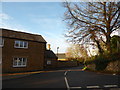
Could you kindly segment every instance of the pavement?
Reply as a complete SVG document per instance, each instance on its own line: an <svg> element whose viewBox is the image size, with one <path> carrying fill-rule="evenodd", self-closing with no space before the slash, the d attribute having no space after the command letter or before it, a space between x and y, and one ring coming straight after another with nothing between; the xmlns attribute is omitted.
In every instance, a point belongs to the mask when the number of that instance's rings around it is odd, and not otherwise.
<svg viewBox="0 0 120 90"><path fill-rule="evenodd" d="M43 72L56 72L56 71L66 71L67 69L70 69L70 67L68 68L45 69L41 71L30 71L30 72L21 72L21 73L5 73L5 74L0 74L0 76L2 76L2 80L15 79L17 78L28 76L32 74L43 73ZM74 68L74 67L71 67L71 68ZM1 77L0 80L1 80ZM75 67L76 68L76 67Z"/></svg>
<svg viewBox="0 0 120 90"><path fill-rule="evenodd" d="M33 74L31 71L31 73L27 72L29 73L17 73L5 74L0 75L1 77L2 75L2 80L5 80L18 78L26 76Z"/></svg>
<svg viewBox="0 0 120 90"><path fill-rule="evenodd" d="M12 73L4 74L0 75L1 77L2 75L2 80L5 80L18 78L28 76L32 74L45 72L51 72L49 71L33 71L35 72L30 72L18 73Z"/></svg>

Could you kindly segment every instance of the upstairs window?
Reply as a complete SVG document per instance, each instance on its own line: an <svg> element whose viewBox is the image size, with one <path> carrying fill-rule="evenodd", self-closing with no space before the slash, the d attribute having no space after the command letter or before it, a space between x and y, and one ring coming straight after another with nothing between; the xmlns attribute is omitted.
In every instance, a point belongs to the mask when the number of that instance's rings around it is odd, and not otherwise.
<svg viewBox="0 0 120 90"><path fill-rule="evenodd" d="M51 60L47 60L47 64L50 65L51 64Z"/></svg>
<svg viewBox="0 0 120 90"><path fill-rule="evenodd" d="M17 48L28 48L28 42L26 41L20 41L16 40L15 43L14 47Z"/></svg>
<svg viewBox="0 0 120 90"><path fill-rule="evenodd" d="M4 40L1 36L0 38L0 47L3 47L4 45Z"/></svg>
<svg viewBox="0 0 120 90"><path fill-rule="evenodd" d="M27 65L27 58L13 58L13 67L26 67Z"/></svg>

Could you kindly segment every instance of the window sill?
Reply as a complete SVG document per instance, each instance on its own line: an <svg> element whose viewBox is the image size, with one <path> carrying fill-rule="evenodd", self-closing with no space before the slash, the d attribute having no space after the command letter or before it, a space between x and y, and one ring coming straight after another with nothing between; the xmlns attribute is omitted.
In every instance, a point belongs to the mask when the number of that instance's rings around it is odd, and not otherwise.
<svg viewBox="0 0 120 90"><path fill-rule="evenodd" d="M0 48L4 47L2 46L4 45L0 45Z"/></svg>
<svg viewBox="0 0 120 90"><path fill-rule="evenodd" d="M22 67L27 67L25 66L12 66L17 68Z"/></svg>
<svg viewBox="0 0 120 90"><path fill-rule="evenodd" d="M28 47L13 47L15 48L26 49L28 49Z"/></svg>

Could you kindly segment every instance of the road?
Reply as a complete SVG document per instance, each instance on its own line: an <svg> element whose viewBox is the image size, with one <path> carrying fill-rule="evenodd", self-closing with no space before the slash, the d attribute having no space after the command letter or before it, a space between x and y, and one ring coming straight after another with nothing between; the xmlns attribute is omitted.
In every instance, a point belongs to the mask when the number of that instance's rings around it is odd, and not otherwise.
<svg viewBox="0 0 120 90"><path fill-rule="evenodd" d="M46 71L41 73L33 74L23 77L22 77L15 79L3 80L2 85L3 90L5 88L39 88L37 89L41 88L44 89L44 88L48 89L53 88L59 88L63 90L64 89L68 90L75 89L83 89L83 88L88 90L91 89L101 89L102 87L102 90L105 89L109 89L120 90L119 80L120 76L120 75L101 74L95 73L96 72L81 71L81 68L79 67L73 67L75 68L71 68L63 70Z"/></svg>

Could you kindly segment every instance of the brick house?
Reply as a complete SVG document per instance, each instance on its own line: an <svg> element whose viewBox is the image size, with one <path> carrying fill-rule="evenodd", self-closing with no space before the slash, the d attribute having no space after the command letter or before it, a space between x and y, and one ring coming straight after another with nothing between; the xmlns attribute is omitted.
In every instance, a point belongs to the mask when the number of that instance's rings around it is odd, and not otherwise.
<svg viewBox="0 0 120 90"><path fill-rule="evenodd" d="M48 43L47 48L45 52L45 65L44 63L46 69L47 68L53 68L57 67L57 61L58 57L56 55L51 49L51 45L49 44Z"/></svg>
<svg viewBox="0 0 120 90"><path fill-rule="evenodd" d="M3 73L8 72L16 72L31 71L40 70L44 68L45 54L46 46L46 42L42 36L40 35L33 34L22 32L16 31L5 29L0 29L0 33L2 30L2 35L0 35L0 48L2 48L2 71Z"/></svg>
<svg viewBox="0 0 120 90"><path fill-rule="evenodd" d="M53 68L57 67L57 63L58 61L57 60L58 58L52 50L46 50L45 53L45 63L46 61L45 67L48 68Z"/></svg>

